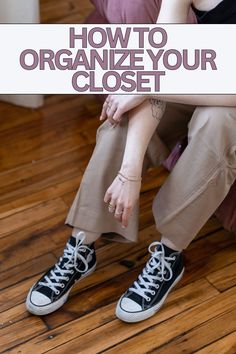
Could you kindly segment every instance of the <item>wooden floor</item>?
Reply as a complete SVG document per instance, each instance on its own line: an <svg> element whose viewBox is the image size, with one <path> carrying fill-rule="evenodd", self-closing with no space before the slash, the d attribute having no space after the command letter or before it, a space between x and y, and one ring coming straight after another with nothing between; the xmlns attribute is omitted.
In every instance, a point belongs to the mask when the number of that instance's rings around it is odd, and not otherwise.
<svg viewBox="0 0 236 354"><path fill-rule="evenodd" d="M1 253L0 296L0 323L1 329L0 352L29 354L48 353L90 354L97 353L159 353L164 354L193 353L236 354L236 247L235 236L223 230L216 218L212 217L185 252L186 272L180 284L170 295L166 303L158 314L152 318L139 324L126 324L116 319L114 311L118 298L132 282L146 261L148 244L160 237L154 227L151 212L151 201L168 174L163 169L157 169L150 171L142 186L140 225L140 242L134 245L110 243L102 239L97 242L98 267L95 273L74 288L68 302L56 313L40 318L27 313L24 303L27 292L34 282L59 256L71 231L63 223L78 187L84 170L93 149L101 105L95 96L65 96L47 96L45 106L39 110L33 110L16 107L0 102L0 249ZM69 1L42 0L42 11L44 22L79 22L91 8L86 0ZM83 16L77 15L78 4L83 4ZM67 20L63 21L63 15Z"/></svg>

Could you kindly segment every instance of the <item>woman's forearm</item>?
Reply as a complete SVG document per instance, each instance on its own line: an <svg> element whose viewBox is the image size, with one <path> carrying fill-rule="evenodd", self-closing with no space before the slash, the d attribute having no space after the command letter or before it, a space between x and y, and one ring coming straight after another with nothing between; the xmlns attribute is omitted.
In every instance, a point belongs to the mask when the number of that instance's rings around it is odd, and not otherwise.
<svg viewBox="0 0 236 354"><path fill-rule="evenodd" d="M229 106L235 107L236 105L236 95L183 95L163 95L159 94L161 95L152 95L153 98L163 100L163 101L176 103L193 105L198 106L226 106L231 107Z"/></svg>
<svg viewBox="0 0 236 354"><path fill-rule="evenodd" d="M127 136L126 144L121 170L125 175L130 176L140 177L141 175L144 157L149 143L153 135L162 116L164 108L164 104L154 100L146 100L145 102L130 112L129 117L128 129Z"/></svg>
<svg viewBox="0 0 236 354"><path fill-rule="evenodd" d="M187 23L187 18L191 4L193 3L195 7L206 11L210 10L219 4L223 0L163 0L158 18L157 23ZM151 97L158 99L169 102L185 104L193 105L198 106L236 106L236 95L155 95Z"/></svg>

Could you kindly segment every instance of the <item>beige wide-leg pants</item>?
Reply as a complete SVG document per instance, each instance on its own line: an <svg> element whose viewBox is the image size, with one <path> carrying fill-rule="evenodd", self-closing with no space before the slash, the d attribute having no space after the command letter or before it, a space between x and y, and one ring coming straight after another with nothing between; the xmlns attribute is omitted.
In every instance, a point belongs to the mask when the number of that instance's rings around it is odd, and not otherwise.
<svg viewBox="0 0 236 354"><path fill-rule="evenodd" d="M183 249L187 247L205 223L221 203L227 194L236 177L236 108L220 107L198 107L176 104L168 104L165 112L149 144L146 154L143 169L143 173L151 166L160 165L168 156L170 151L181 138L188 135L188 145L164 184L159 191L153 202L153 212L157 228L160 232L179 248ZM123 156L128 126L128 118L124 118L121 124L113 129L107 121L101 125L97 132L97 141L95 149L83 177L80 187L66 219L66 223L76 228L98 234L111 232L122 236L128 241L137 241L138 229L138 221L139 205L135 207L127 229L123 229L120 225L108 211L107 205L103 201L106 190L111 184L120 168Z"/></svg>

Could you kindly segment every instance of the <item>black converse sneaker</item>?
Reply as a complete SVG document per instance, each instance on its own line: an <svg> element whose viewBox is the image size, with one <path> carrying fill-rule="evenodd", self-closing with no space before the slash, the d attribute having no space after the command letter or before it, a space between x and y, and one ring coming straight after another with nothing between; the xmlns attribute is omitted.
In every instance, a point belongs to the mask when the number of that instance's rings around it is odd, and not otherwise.
<svg viewBox="0 0 236 354"><path fill-rule="evenodd" d="M160 242L153 242L149 247L149 252L151 253L151 257L144 268L142 272L134 283L120 299L117 305L116 312L116 316L120 319L126 322L138 322L146 319L154 315L162 306L168 294L171 290L180 280L184 272L183 253L172 250Z"/></svg>
<svg viewBox="0 0 236 354"><path fill-rule="evenodd" d="M65 303L74 284L90 274L96 269L96 257L93 244L88 246L83 244L85 237L85 233L80 231L75 238L73 235L69 240L62 256L57 263L44 274L38 282L33 285L28 294L26 304L28 311L36 315L46 315L58 309Z"/></svg>

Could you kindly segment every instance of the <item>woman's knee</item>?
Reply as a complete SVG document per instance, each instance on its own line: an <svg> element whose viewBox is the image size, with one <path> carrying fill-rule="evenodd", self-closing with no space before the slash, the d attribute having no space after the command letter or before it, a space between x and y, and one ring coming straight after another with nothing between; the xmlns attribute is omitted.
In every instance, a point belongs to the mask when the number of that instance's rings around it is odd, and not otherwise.
<svg viewBox="0 0 236 354"><path fill-rule="evenodd" d="M197 107L189 123L189 137L192 137L200 132L202 135L206 134L215 137L222 134L225 131L230 131L233 129L235 132L236 122L236 108L232 107Z"/></svg>
<svg viewBox="0 0 236 354"><path fill-rule="evenodd" d="M199 144L199 152L200 150L200 145L205 144L212 151L217 154L219 159L225 163L230 165L236 166L236 108L232 107L201 107L196 109L191 120L189 124L189 135L188 133L189 143L194 140L196 144Z"/></svg>

